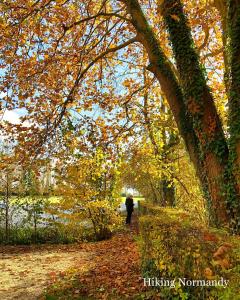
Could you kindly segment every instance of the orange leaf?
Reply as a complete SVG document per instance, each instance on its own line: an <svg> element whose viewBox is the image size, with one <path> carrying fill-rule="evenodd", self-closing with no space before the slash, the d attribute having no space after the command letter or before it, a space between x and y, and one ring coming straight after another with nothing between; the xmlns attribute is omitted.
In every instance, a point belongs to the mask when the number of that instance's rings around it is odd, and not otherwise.
<svg viewBox="0 0 240 300"><path fill-rule="evenodd" d="M171 18L178 22L180 21L180 19L177 15L173 14L175 15L171 14L171 16L170 14Z"/></svg>

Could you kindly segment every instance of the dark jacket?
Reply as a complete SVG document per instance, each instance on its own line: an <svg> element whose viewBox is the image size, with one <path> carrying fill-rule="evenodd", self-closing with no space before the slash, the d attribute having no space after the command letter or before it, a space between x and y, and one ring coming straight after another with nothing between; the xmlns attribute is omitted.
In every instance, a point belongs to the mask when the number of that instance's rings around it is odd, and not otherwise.
<svg viewBox="0 0 240 300"><path fill-rule="evenodd" d="M133 211L134 203L133 204L133 199L131 197L127 197L125 203L127 211Z"/></svg>

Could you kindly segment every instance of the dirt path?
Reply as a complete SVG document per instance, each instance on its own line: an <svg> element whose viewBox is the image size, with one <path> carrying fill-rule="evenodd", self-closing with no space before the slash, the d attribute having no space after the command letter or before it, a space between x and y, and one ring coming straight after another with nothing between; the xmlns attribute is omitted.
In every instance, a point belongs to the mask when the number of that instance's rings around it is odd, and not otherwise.
<svg viewBox="0 0 240 300"><path fill-rule="evenodd" d="M0 300L7 300L13 299L24 300L36 300L38 296L42 293L47 284L52 281L53 277L59 276L63 275L65 271L75 266L76 262L83 267L90 264L92 256L92 253L79 249L79 245L69 246L59 246L51 245L53 246L29 247L18 246L12 247L1 247L0 264Z"/></svg>
<svg viewBox="0 0 240 300"><path fill-rule="evenodd" d="M94 259L95 267L90 269L83 276L79 275L79 282L82 287L79 292L82 296L89 297L93 299L135 299L135 295L137 295L144 291L143 280L141 276L139 255L136 243L133 235L130 231L129 233L121 233L114 236L111 240L100 242L95 249L96 253Z"/></svg>
<svg viewBox="0 0 240 300"><path fill-rule="evenodd" d="M141 277L139 255L135 239L137 231L136 221L131 228L126 227L124 230L114 235L111 239L95 243L85 243L67 246L53 246L29 247L22 247L18 246L6 247L2 247L2 253L0 257L0 300L36 300L47 289L47 294L56 297L50 299L79 299L80 295L84 299L135 299L134 295L144 292L143 281ZM46 299L43 295L40 299ZM71 274L72 278L68 276Z"/></svg>

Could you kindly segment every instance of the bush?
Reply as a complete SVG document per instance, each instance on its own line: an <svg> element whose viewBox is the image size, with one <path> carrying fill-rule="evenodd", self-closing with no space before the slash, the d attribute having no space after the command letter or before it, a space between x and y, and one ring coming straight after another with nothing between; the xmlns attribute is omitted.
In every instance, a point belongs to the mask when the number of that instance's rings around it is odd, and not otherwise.
<svg viewBox="0 0 240 300"><path fill-rule="evenodd" d="M41 219L42 223L38 225L35 230L34 227L29 221L27 224L23 223L23 222L17 225L11 225L8 231L8 238L6 238L6 234L3 226L0 226L0 244L24 244L26 245L36 243L72 243L82 241L90 241L103 240L111 237L113 231L119 228L122 223L122 219L117 209L118 201L113 203L107 200L93 200L95 201L85 203L85 206L79 211L79 207L76 211L64 210L54 210L52 211L47 211L50 217L54 212L57 217L53 220L47 217Z"/></svg>
<svg viewBox="0 0 240 300"><path fill-rule="evenodd" d="M97 201L90 202L85 205L87 214L86 217L92 222L93 228L95 235L96 240L100 241L111 237L113 229L114 230L115 229L121 224L122 218L121 218L116 205L119 203L115 203L115 205L111 205L108 200L95 200Z"/></svg>
<svg viewBox="0 0 240 300"><path fill-rule="evenodd" d="M95 237L94 236L93 230L89 229L83 231L82 228L71 228L68 226L63 224L59 225L57 224L54 226L39 227L36 232L36 235L34 228L29 226L19 227L15 226L10 228L9 233L9 237L8 241L6 241L4 229L0 228L0 244L24 245L28 245L38 243L49 243L56 244L54 243L67 244L82 241L89 240L93 241Z"/></svg>
<svg viewBox="0 0 240 300"><path fill-rule="evenodd" d="M148 214L140 217L140 243L142 262L142 270L144 278L158 278L162 286L158 288L162 298L163 299L239 299L240 291L239 285L240 279L240 242L239 238L229 235L223 231L205 227L189 216L186 212L168 208L159 208L145 204L140 210ZM214 280L222 280L220 279L229 280L229 285L225 288L218 286L202 286L200 281L193 283L200 286L192 286L193 280L205 280L204 284L214 284ZM171 289L168 285L171 283L166 280L176 280ZM189 278L192 282L186 282ZM182 283L179 278L183 279ZM189 286L185 283L189 283Z"/></svg>

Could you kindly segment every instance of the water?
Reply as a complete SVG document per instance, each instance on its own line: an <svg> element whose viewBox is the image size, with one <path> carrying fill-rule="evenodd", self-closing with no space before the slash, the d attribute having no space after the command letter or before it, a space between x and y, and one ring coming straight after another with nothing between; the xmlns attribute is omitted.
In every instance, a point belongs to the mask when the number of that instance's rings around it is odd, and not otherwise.
<svg viewBox="0 0 240 300"><path fill-rule="evenodd" d="M122 202L119 208L119 209L121 212L126 211L125 201L124 203L123 201L123 204ZM137 209L138 207L138 201L136 200L134 200L134 209Z"/></svg>
<svg viewBox="0 0 240 300"><path fill-rule="evenodd" d="M22 209L16 209L16 207L11 207L9 212L10 218L10 222L11 224L16 226L20 226L24 220L26 220L28 215L26 211ZM50 223L46 220L53 220L53 217L57 222L61 221L57 215L53 215L46 213L40 214L38 226L43 227L47 226ZM125 201L120 204L119 209L120 212L125 212L126 210ZM138 201L136 200L134 200L134 207L135 209L138 208ZM5 207L3 205L1 206L0 207L0 211L2 208L2 213L6 212L4 210ZM3 219L5 218L0 218L0 225L3 225ZM70 213L70 211L65 211L65 213Z"/></svg>

